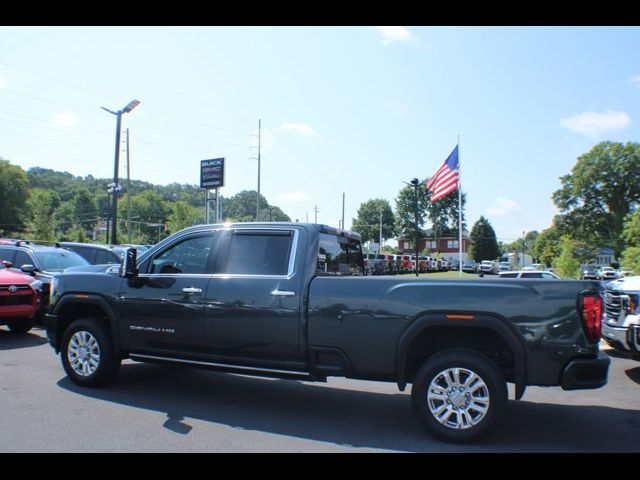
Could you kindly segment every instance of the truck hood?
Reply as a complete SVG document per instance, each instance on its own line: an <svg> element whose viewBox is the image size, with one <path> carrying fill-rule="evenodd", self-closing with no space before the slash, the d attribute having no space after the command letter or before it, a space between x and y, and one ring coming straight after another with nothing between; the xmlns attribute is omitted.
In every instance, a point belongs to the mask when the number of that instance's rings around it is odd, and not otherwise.
<svg viewBox="0 0 640 480"><path fill-rule="evenodd" d="M0 272L0 285L28 285L35 281L35 278L29 275L12 271L7 269L2 269Z"/></svg>
<svg viewBox="0 0 640 480"><path fill-rule="evenodd" d="M102 265L92 265L82 266L70 267L64 270L64 273L80 273L84 272L91 273L106 273L110 269L115 267L119 269L121 265L115 264L104 264Z"/></svg>
<svg viewBox="0 0 640 480"><path fill-rule="evenodd" d="M630 277L626 277L622 279L616 280L608 284L607 288L614 290L621 291L640 291L640 276L634 276Z"/></svg>

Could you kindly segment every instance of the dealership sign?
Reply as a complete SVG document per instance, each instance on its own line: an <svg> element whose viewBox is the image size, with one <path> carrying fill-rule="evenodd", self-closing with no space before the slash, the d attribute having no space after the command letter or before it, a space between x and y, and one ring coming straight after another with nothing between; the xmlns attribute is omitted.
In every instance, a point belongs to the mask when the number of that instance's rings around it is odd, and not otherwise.
<svg viewBox="0 0 640 480"><path fill-rule="evenodd" d="M201 165L200 188L213 189L224 186L224 158L218 158L216 159L202 160Z"/></svg>

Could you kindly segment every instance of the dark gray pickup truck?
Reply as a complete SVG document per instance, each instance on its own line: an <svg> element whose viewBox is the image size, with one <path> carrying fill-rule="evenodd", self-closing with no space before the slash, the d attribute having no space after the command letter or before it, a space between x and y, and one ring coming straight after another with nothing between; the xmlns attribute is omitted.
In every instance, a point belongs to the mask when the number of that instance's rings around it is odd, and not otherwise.
<svg viewBox="0 0 640 480"><path fill-rule="evenodd" d="M469 280L363 276L363 260L359 235L322 225L293 223L251 223L195 226L176 233L136 259L135 250L128 250L122 266L76 267L54 277L46 332L69 377L77 384L94 387L106 385L115 377L123 358L138 361L176 363L237 373L324 382L328 376L395 382L401 390L412 383L411 401L422 424L435 436L448 441L471 442L487 432L507 407L507 383L515 383L515 398L521 398L527 385L560 386L566 390L603 387L607 380L609 359L598 350L602 305L599 282L562 280Z"/></svg>

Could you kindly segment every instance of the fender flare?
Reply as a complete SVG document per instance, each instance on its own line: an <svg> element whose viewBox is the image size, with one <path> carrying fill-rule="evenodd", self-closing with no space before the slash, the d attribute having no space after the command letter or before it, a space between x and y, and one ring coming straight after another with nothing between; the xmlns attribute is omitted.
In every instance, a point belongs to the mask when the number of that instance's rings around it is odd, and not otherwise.
<svg viewBox="0 0 640 480"><path fill-rule="evenodd" d="M426 330L436 327L453 327L462 329L471 327L491 330L504 340L514 353L515 373L515 396L517 400L523 397L526 386L527 376L526 351L525 342L512 325L506 320L489 313L457 312L446 311L448 312L433 312L419 317L407 327L397 342L395 360L396 378L399 389L403 392L407 384L406 368L408 350L413 341ZM464 319L448 318L447 315L457 315L472 316L472 319Z"/></svg>
<svg viewBox="0 0 640 480"><path fill-rule="evenodd" d="M113 343L114 352L118 358L121 354L121 346L120 337L118 329L117 317L108 302L101 295L78 293L66 293L58 300L52 313L60 318L60 313L62 309L70 304L76 304L93 305L102 309L108 318L111 335ZM57 345L61 344L62 337L63 333L63 329L56 329Z"/></svg>

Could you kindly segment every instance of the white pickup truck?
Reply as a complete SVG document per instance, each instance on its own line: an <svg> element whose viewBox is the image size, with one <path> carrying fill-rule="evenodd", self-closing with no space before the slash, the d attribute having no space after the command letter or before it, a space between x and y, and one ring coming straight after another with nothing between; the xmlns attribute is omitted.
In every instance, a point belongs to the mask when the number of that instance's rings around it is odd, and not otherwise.
<svg viewBox="0 0 640 480"><path fill-rule="evenodd" d="M619 351L640 361L640 310L639 306L640 290L640 276L632 276L610 282L606 287L605 296L605 311L603 316L602 335L609 345Z"/></svg>

